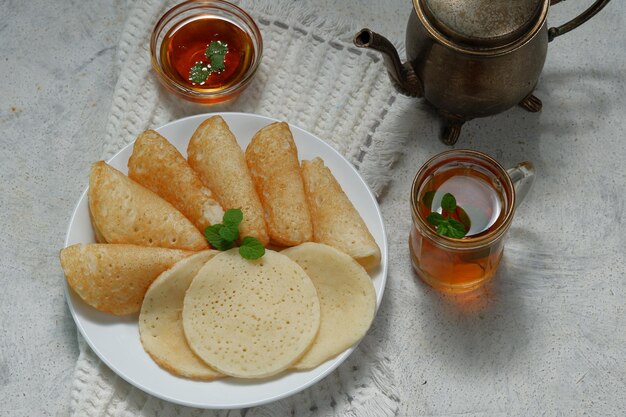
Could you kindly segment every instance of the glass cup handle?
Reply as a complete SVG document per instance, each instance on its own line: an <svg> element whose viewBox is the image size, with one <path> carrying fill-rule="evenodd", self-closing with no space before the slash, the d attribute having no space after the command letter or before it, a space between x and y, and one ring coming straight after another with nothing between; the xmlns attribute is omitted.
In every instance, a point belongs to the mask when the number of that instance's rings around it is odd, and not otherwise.
<svg viewBox="0 0 626 417"><path fill-rule="evenodd" d="M507 170L507 172L513 184L515 191L516 198L515 207L519 206L532 187L535 175L535 170L533 164L528 161L524 161L514 167Z"/></svg>

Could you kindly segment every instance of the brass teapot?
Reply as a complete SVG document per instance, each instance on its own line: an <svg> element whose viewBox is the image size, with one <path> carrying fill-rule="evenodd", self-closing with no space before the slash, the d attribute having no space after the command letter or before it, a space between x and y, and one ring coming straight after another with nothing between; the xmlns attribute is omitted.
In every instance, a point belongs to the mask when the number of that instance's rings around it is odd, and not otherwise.
<svg viewBox="0 0 626 417"><path fill-rule="evenodd" d="M602 9L611 0L597 0L579 16L561 26L547 29L546 18L549 7L562 0L413 0L413 6L406 32L406 50L408 62L402 63L394 46L384 37L368 29L362 29L354 38L355 46L381 51L391 79L400 91L410 96L423 97L438 110L444 121L442 141L451 146L458 140L463 123L474 118L493 115L518 105L531 112L540 111L542 103L533 93L546 58L548 42L584 23Z"/></svg>

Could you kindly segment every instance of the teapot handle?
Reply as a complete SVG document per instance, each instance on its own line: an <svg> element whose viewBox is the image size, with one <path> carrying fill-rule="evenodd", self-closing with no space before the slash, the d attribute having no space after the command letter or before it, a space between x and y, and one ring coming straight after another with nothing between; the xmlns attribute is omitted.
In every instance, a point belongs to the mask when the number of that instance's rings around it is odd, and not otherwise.
<svg viewBox="0 0 626 417"><path fill-rule="evenodd" d="M596 0L587 10L568 22L558 27L553 27L548 30L548 40L551 41L555 38L574 29L588 20L596 14L609 3L610 0ZM550 5L554 5L565 0L551 0Z"/></svg>

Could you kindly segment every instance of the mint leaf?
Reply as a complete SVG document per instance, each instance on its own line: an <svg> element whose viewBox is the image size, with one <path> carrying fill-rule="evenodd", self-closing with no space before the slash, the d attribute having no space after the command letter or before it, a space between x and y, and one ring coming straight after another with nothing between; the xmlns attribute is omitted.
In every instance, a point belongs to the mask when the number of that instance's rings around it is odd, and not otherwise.
<svg viewBox="0 0 626 417"><path fill-rule="evenodd" d="M205 236L208 242L216 249L222 251L228 250L234 246L234 239L231 241L224 239L220 233L222 228L225 226L221 224L216 224L209 226L205 229Z"/></svg>
<svg viewBox="0 0 626 417"><path fill-rule="evenodd" d="M219 41L212 41L208 46L205 52L205 55L210 59L212 55L224 55L227 53L228 49L228 45Z"/></svg>
<svg viewBox="0 0 626 417"><path fill-rule="evenodd" d="M210 61L210 68L211 72L219 72L224 70L225 68L224 62L226 53L228 52L228 45L219 41L212 41L208 46L205 52L205 54Z"/></svg>
<svg viewBox="0 0 626 417"><path fill-rule="evenodd" d="M447 236L454 238L459 238L457 239L463 238L466 234L466 229L464 225L460 222L452 218L448 218L450 219L447 219L448 225L448 231Z"/></svg>
<svg viewBox="0 0 626 417"><path fill-rule="evenodd" d="M465 226L465 230L469 231L471 228L471 221L469 216L465 210L461 207L457 205L456 212L461 223Z"/></svg>
<svg viewBox="0 0 626 417"><path fill-rule="evenodd" d="M451 194L449 193L445 193L442 199L441 205L442 209L450 212L455 210L457 204L456 201L455 197Z"/></svg>
<svg viewBox="0 0 626 417"><path fill-rule="evenodd" d="M203 84L207 79L211 73L223 71L225 68L224 62L226 53L228 52L228 45L219 41L212 41L207 47L205 54L209 61L208 65L202 62L196 62L191 68L189 74L189 80L196 84Z"/></svg>
<svg viewBox="0 0 626 417"><path fill-rule="evenodd" d="M422 198L422 202L426 207L430 209L432 205L433 200L436 192L434 191L429 191L425 193Z"/></svg>
<svg viewBox="0 0 626 417"><path fill-rule="evenodd" d="M239 236L238 225L229 224L225 224L219 229L219 233L220 237L227 241L232 242L236 241L237 240Z"/></svg>
<svg viewBox="0 0 626 417"><path fill-rule="evenodd" d="M205 230L205 236L208 242L216 249L223 251L233 248L239 236L239 225L243 219L243 213L241 209L228 209L223 216L223 223L208 226ZM261 257L265 254L265 249L262 243L254 237L246 236L243 239L239 248L239 252L242 257L246 259L257 259Z"/></svg>
<svg viewBox="0 0 626 417"><path fill-rule="evenodd" d="M211 62L210 66L212 72L220 72L224 70L225 68L224 62L225 58L225 55L212 55L211 58Z"/></svg>
<svg viewBox="0 0 626 417"><path fill-rule="evenodd" d="M228 209L225 213L223 217L223 223L226 225L233 225L238 227L241 222L242 222L243 218L243 213L241 209Z"/></svg>
<svg viewBox="0 0 626 417"><path fill-rule="evenodd" d="M435 212L431 212L427 217L426 219L430 224L434 226L438 226L440 224L444 221L444 217L439 213Z"/></svg>
<svg viewBox="0 0 626 417"><path fill-rule="evenodd" d="M265 249L260 241L255 238L250 236L247 236L243 238L241 246L239 248L239 252L242 257L246 259L252 260L257 259L261 257L265 254Z"/></svg>
<svg viewBox="0 0 626 417"><path fill-rule="evenodd" d="M189 80L196 84L200 84L206 81L210 73L209 69L201 62L197 62L190 70L189 76Z"/></svg>
<svg viewBox="0 0 626 417"><path fill-rule="evenodd" d="M207 240L212 246L215 246L213 242L217 242L221 240L222 239L220 235L219 234L219 230L221 229L222 225L220 224L217 224L206 227L204 233Z"/></svg>
<svg viewBox="0 0 626 417"><path fill-rule="evenodd" d="M437 212L431 212L426 218L427 222L436 228L437 234L445 236L460 239L465 237L470 227L470 219L466 212L461 207L457 207L455 197L449 193L445 193L441 203L443 211L443 215ZM452 213L456 213L461 221L458 221L452 217ZM428 196L424 195L423 201Z"/></svg>
<svg viewBox="0 0 626 417"><path fill-rule="evenodd" d="M243 212L239 209L228 209L223 216L223 223L209 226L205 230L205 236L211 245L215 248L222 251L227 250L234 247L234 242L238 239L239 235L238 227L243 219Z"/></svg>

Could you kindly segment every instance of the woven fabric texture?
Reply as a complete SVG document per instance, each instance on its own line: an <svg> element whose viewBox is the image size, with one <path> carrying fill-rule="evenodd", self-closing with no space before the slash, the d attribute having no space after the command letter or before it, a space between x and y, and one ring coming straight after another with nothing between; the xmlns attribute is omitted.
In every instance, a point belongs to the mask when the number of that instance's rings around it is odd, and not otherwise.
<svg viewBox="0 0 626 417"><path fill-rule="evenodd" d="M255 18L263 35L264 45L263 59L255 80L237 100L220 106L205 107L181 101L161 89L151 68L149 56L149 38L153 23L173 4L159 0L147 0L138 4L130 13L120 43L117 63L120 73L103 142L103 158L108 159L145 129L156 127L185 116L216 111L250 112L283 120L307 130L331 144L354 164L376 194L380 195L391 178L391 168L410 131L411 100L397 94L390 83L380 57L355 48L350 41L355 29L348 24L319 17L292 2L276 1L238 2ZM76 366L71 396L72 416L213 416L227 413L191 409L166 402L144 393L121 379L103 364L79 335L80 355ZM386 415L394 412L398 405L381 392L381 387L392 385L392 379L384 360L370 356L367 343L363 342L348 361L355 364L341 366L334 374L303 393L267 406L239 411L239 415L299 415L310 413L302 396L314 395L332 405L334 395L346 395L345 390L359 393L359 399L353 403L350 415ZM341 412L330 407L329 413Z"/></svg>

